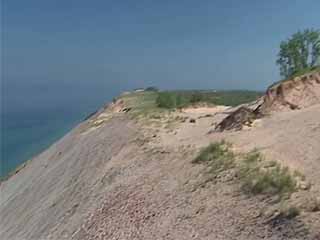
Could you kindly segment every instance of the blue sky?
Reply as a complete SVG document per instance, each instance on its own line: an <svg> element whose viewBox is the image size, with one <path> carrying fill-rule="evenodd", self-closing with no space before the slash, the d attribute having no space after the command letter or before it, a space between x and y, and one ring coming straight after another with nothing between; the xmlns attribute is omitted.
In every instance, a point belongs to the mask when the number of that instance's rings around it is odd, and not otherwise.
<svg viewBox="0 0 320 240"><path fill-rule="evenodd" d="M45 92L48 87L57 92L63 88L73 89L73 92L100 89L99 94L109 89L123 90L137 87L154 85L165 89L182 88L255 89L264 89L271 83L279 79L278 71L275 61L280 41L285 39L298 30L309 28L320 28L320 0L270 0L266 1L248 0L203 0L199 1L189 0L184 1L172 0L113 0L30 0L26 1L10 0L2 0L2 7L2 71L5 87L12 88L35 88Z"/></svg>

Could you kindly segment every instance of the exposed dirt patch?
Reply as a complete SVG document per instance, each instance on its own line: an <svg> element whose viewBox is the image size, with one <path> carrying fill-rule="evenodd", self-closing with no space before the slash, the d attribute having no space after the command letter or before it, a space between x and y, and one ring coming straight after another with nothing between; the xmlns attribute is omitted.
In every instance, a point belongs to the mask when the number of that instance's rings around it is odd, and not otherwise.
<svg viewBox="0 0 320 240"><path fill-rule="evenodd" d="M279 83L269 88L266 93L264 98L264 102L260 110L264 113L268 113L287 110L295 110L304 108L312 106L320 103L320 72L316 71L315 72L309 73L299 77Z"/></svg>

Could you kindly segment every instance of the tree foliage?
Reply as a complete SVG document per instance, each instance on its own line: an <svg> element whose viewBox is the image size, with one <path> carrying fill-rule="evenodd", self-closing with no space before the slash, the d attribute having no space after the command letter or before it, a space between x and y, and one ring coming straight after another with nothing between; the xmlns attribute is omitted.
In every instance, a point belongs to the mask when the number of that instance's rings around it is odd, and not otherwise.
<svg viewBox="0 0 320 240"><path fill-rule="evenodd" d="M300 31L294 34L287 40L281 42L280 46L280 50L278 54L277 64L280 66L280 73L282 77L287 78L304 70L315 66L320 65L320 31L318 30L308 29L302 32Z"/></svg>

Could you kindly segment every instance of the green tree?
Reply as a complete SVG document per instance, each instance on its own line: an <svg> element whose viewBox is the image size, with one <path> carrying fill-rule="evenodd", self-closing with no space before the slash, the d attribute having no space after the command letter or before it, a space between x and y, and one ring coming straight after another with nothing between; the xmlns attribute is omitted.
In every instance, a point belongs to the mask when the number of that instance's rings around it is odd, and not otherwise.
<svg viewBox="0 0 320 240"><path fill-rule="evenodd" d="M308 29L302 32L300 31L294 34L287 40L281 42L277 62L280 68L280 73L282 77L287 78L306 69L311 68L317 65L320 65L320 31L318 30Z"/></svg>

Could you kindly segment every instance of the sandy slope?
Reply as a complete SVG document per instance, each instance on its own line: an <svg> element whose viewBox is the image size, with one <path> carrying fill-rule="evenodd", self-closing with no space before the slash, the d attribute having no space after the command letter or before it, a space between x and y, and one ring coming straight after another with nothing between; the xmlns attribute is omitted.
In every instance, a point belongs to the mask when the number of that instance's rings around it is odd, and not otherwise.
<svg viewBox="0 0 320 240"><path fill-rule="evenodd" d="M113 166L107 164L112 157L116 157L123 147L134 135L135 131L125 119L117 119L107 124L97 131L93 131L86 135L81 132L87 128L85 123L81 125L32 161L17 174L1 185L0 211L1 215L0 232L0 239L18 239L50 239L50 234L55 239L63 239L64 235L68 236L78 228L87 212L99 203L101 195L106 191L107 179L107 170Z"/></svg>
<svg viewBox="0 0 320 240"><path fill-rule="evenodd" d="M192 109L174 114L181 117L195 118L197 122L182 121L169 128L157 125L148 126L128 120L125 113L115 113L111 119L107 112L96 116L82 124L61 140L36 158L18 173L0 186L1 193L0 208L1 219L0 228L0 238L10 240L33 239L189 239L319 239L320 219L319 212L304 214L291 221L269 222L261 214L261 209L268 207L268 200L260 197L248 197L241 192L232 172L226 172L213 182L205 183L206 176L204 167L191 164L199 148L213 141L225 139L233 143L236 151L247 151L258 147L269 159L278 160L305 173L308 179L313 185L311 189L301 194L319 194L320 146L320 105L298 111L279 113L261 120L252 128L238 132L231 132L207 134L213 123L222 119L225 115L224 108L207 110L212 116L206 116L206 110ZM297 193L297 200L302 197Z"/></svg>

